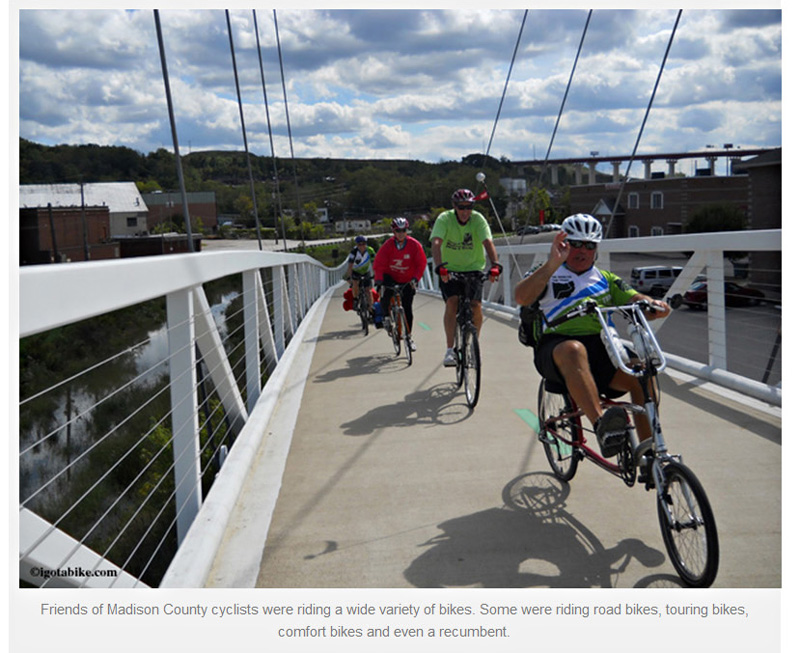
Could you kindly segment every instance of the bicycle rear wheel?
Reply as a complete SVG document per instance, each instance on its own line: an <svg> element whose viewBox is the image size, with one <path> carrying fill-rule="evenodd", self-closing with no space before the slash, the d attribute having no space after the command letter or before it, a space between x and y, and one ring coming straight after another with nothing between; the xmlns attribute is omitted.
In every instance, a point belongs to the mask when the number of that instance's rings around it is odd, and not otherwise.
<svg viewBox="0 0 800 653"><path fill-rule="evenodd" d="M710 503L702 486L692 471L682 463L671 461L663 467L664 484L657 503L659 523L668 554L681 579L690 587L709 587L716 577L719 563L719 543L716 525Z"/></svg>
<svg viewBox="0 0 800 653"><path fill-rule="evenodd" d="M539 386L538 399L539 438L542 442L548 462L555 475L563 481L570 481L575 475L580 458L579 449L568 443L578 441L580 434L580 425L577 417L567 415L573 412L572 402L569 395L547 391L546 382L543 378ZM559 439L556 435L564 438L567 442Z"/></svg>
<svg viewBox="0 0 800 653"><path fill-rule="evenodd" d="M463 363L463 376L467 403L470 408L474 408L478 401L480 390L481 368L480 354L477 331L473 326L464 330L463 335L463 341L462 345L464 354Z"/></svg>

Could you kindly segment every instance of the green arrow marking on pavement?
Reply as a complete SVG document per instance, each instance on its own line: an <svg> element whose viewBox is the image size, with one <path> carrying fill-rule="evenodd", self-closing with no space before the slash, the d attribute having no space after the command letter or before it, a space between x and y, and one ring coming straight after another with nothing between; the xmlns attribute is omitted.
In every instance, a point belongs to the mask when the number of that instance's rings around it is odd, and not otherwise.
<svg viewBox="0 0 800 653"><path fill-rule="evenodd" d="M424 330L429 331L431 330L431 327L424 323L420 322L417 322L418 326Z"/></svg>

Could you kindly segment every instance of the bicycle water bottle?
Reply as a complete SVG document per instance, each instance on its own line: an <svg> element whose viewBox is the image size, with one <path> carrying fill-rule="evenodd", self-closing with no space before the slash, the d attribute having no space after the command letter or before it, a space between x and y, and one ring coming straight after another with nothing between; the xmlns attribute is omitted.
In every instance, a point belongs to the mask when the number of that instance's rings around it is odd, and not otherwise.
<svg viewBox="0 0 800 653"><path fill-rule="evenodd" d="M657 366L661 364L661 358L658 353L658 349L649 332L643 330L642 336L649 359L651 363Z"/></svg>
<svg viewBox="0 0 800 653"><path fill-rule="evenodd" d="M644 361L648 359L649 350L647 346L640 327L633 323L628 326L628 333L633 344L633 348L640 360Z"/></svg>
<svg viewBox="0 0 800 653"><path fill-rule="evenodd" d="M601 331L601 338L606 348L608 354L612 362L616 365L616 357L614 352L618 353L620 358L625 365L629 365L630 361L627 351L621 340L616 328L610 325L606 325L611 338L607 335L605 330Z"/></svg>
<svg viewBox="0 0 800 653"><path fill-rule="evenodd" d="M374 320L376 325L381 325L383 321L382 306L380 301L376 301L373 305L374 316Z"/></svg>

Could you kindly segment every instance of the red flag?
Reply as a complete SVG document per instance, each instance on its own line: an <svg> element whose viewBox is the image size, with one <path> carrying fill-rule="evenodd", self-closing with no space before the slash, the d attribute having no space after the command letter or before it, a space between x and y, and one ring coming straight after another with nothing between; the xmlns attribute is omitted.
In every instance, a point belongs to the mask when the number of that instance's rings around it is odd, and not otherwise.
<svg viewBox="0 0 800 653"><path fill-rule="evenodd" d="M484 190L475 196L475 201L481 201L489 198L488 190Z"/></svg>

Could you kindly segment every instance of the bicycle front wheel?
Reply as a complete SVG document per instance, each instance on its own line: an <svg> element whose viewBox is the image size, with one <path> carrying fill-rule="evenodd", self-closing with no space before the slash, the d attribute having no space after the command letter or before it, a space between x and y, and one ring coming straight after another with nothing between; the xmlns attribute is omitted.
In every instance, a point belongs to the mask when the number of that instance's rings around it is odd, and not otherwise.
<svg viewBox="0 0 800 653"><path fill-rule="evenodd" d="M543 378L539 386L538 402L539 439L542 441L548 462L555 475L563 481L569 481L575 476L579 459L579 450L569 443L579 441L580 429L578 418L570 414L574 412L569 395L547 391L546 382Z"/></svg>
<svg viewBox="0 0 800 653"><path fill-rule="evenodd" d="M400 309L400 319L403 326L402 333L404 343L404 347L407 363L410 367L412 361L411 336L409 331L408 324L405 314L404 309Z"/></svg>
<svg viewBox="0 0 800 653"><path fill-rule="evenodd" d="M396 356L399 356L401 352L401 345L404 332L402 318L403 320L402 309L395 306L391 310L392 315L393 329L391 336L392 342Z"/></svg>
<svg viewBox="0 0 800 653"><path fill-rule="evenodd" d="M692 471L682 463L671 461L663 467L663 486L657 500L659 523L668 554L681 579L690 587L709 587L715 579L719 563L719 543L716 525L710 503L702 486Z"/></svg>
<svg viewBox="0 0 800 653"><path fill-rule="evenodd" d="M464 354L463 365L463 376L467 403L470 408L474 408L478 401L480 389L481 369L480 353L477 332L476 328L472 327L464 330L463 337L463 350Z"/></svg>
<svg viewBox="0 0 800 653"><path fill-rule="evenodd" d="M364 335L368 335L369 329L369 309L368 302L364 293L360 293L359 312L361 319L361 323Z"/></svg>
<svg viewBox="0 0 800 653"><path fill-rule="evenodd" d="M455 354L456 362L455 370L456 376L456 389L459 389L464 379L464 353L461 328L457 326L455 331L454 340L454 346L453 350Z"/></svg>

